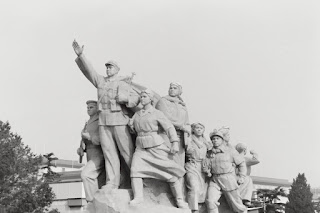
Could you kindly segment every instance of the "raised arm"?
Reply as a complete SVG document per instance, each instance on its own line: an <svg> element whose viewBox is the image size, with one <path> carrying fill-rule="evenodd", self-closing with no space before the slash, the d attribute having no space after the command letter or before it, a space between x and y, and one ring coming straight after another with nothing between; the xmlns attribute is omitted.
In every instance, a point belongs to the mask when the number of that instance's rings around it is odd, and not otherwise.
<svg viewBox="0 0 320 213"><path fill-rule="evenodd" d="M74 40L72 44L72 46L74 50L78 57L79 56L82 54L82 53L84 49L84 45L81 46L83 47L80 46L76 40Z"/></svg>
<svg viewBox="0 0 320 213"><path fill-rule="evenodd" d="M98 87L100 83L104 81L104 77L96 72L95 70L90 63L86 58L83 52L84 48L84 45L80 46L76 40L74 40L72 44L72 46L74 50L78 57L75 60L79 68L88 80L96 87Z"/></svg>
<svg viewBox="0 0 320 213"><path fill-rule="evenodd" d="M250 150L250 154L252 154L252 158L248 158L247 156L246 161L247 166L252 166L257 164L260 163L259 158L258 160L258 155L254 150Z"/></svg>

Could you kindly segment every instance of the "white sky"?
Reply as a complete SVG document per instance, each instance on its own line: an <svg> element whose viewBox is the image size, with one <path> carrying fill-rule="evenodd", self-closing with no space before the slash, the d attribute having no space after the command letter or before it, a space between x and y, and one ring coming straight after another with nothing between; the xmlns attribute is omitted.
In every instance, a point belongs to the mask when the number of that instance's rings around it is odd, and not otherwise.
<svg viewBox="0 0 320 213"><path fill-rule="evenodd" d="M1 91L0 120L10 122L13 131L22 136L24 143L30 146L34 152L42 154L52 152L61 159L77 160L76 150L80 140L80 132L87 118L85 100L96 98L96 89L80 72L74 61L75 57L71 44L75 38L85 46L85 53L100 74L105 74L104 62L110 59L117 60L121 67L120 75L130 75L132 71L137 73L134 81L147 86L165 96L171 81L179 81L183 86L183 96L188 106L191 122L199 121L205 124L207 135L215 127L230 126L232 143L243 142L260 154L261 163L253 168L252 175L287 179L291 181L299 173L305 173L308 181L312 187L320 186L319 152L320 148L320 136L317 130L320 126L320 59L320 1L281 1L277 0L261 1L174 1L170 0L152 1L87 1L78 0L58 1L0 1L0 41L1 75L0 79Z"/></svg>

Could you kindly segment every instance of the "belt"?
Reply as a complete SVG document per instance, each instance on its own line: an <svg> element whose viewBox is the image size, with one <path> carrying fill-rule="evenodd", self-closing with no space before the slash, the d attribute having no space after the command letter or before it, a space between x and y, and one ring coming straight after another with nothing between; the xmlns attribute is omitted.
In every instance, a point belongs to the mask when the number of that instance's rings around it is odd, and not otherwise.
<svg viewBox="0 0 320 213"><path fill-rule="evenodd" d="M104 110L107 109L111 109L111 107L110 103L101 103L102 110L103 108Z"/></svg>
<svg viewBox="0 0 320 213"><path fill-rule="evenodd" d="M214 174L213 172L212 176L214 177L217 177L228 174L232 174L234 172L229 172L228 173Z"/></svg>
<svg viewBox="0 0 320 213"><path fill-rule="evenodd" d="M158 135L158 133L154 131L155 132L138 132L138 136L147 136Z"/></svg>

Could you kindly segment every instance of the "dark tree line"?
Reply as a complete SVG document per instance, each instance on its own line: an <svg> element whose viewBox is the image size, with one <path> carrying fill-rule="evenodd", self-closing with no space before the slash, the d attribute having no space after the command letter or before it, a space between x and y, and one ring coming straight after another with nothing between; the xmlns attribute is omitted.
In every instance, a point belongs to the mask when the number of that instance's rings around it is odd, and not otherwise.
<svg viewBox="0 0 320 213"><path fill-rule="evenodd" d="M34 154L29 147L22 142L22 138L17 134L10 131L11 127L9 123L0 121L0 202L0 206L5 209L7 213L23 213L27 212L37 213L48 212L48 208L51 204L55 196L49 184L51 182L58 176L51 170L50 161L54 159L52 152L46 156L49 160L46 166L43 166L44 156Z"/></svg>

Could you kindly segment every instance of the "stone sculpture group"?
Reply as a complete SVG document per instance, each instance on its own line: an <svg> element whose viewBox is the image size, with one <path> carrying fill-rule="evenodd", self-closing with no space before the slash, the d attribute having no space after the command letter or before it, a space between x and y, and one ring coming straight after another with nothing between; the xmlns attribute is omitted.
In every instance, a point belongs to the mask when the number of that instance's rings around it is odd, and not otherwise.
<svg viewBox="0 0 320 213"><path fill-rule="evenodd" d="M170 83L168 95L160 98L155 92L131 81L133 76L118 77L120 66L114 61L109 61L105 64L107 77L98 74L87 60L84 54L84 48L74 41L72 45L77 56L76 63L84 75L97 89L97 100L87 101L87 112L90 117L81 133L82 140L77 152L82 157L86 151L88 161L81 173L87 201L92 202L96 193L99 189L99 183L103 182L102 190L108 191L117 190L126 180L127 175L130 174L131 184L134 198L128 204L132 206L138 206L144 202L143 187L143 180L149 178L168 182L177 207L183 209L189 209L193 212L199 212L199 203L205 203L209 213L219 212L218 208L220 195L224 195L231 209L235 212L247 212L247 208L250 204L253 188L253 184L250 176L250 166L259 163L257 154L251 150L252 158L245 157L247 147L243 144L238 144L235 148L229 142L229 128L214 129L209 136L211 141L207 141L204 136L205 126L200 123L194 123L190 125L186 105L181 96L183 87L178 83ZM185 194L187 199L185 203Z"/></svg>

